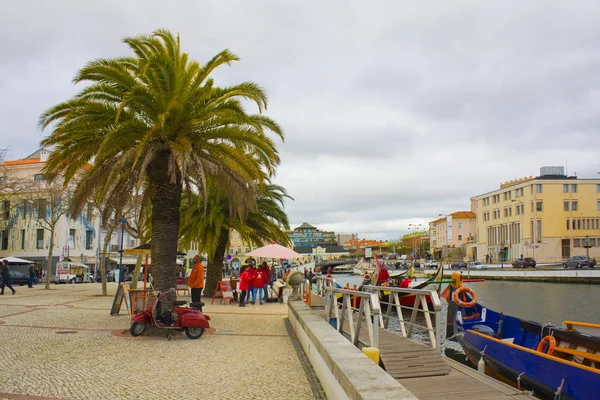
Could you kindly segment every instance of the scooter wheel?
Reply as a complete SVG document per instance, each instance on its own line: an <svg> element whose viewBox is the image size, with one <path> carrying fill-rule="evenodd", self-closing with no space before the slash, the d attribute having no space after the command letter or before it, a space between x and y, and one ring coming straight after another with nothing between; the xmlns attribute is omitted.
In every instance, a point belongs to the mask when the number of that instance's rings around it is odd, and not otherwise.
<svg viewBox="0 0 600 400"><path fill-rule="evenodd" d="M145 330L147 325L145 323L135 322L131 325L130 330L131 337L132 336L136 337L142 334Z"/></svg>
<svg viewBox="0 0 600 400"><path fill-rule="evenodd" d="M185 330L186 336L190 339L196 339L200 338L203 334L205 330L204 328L192 327L186 327Z"/></svg>

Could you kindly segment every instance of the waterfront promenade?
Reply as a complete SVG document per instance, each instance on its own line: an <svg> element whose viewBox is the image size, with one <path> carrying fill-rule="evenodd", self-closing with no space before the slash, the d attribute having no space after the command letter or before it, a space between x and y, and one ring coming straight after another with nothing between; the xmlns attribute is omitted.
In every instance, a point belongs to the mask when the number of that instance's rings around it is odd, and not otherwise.
<svg viewBox="0 0 600 400"><path fill-rule="evenodd" d="M124 303L119 316L109 316L116 286L109 283L109 297L99 296L101 284L52 285L50 291L43 290L41 285L32 289L25 286L17 287L17 295L0 296L0 399L30 400L55 399L262 399L268 398L309 399L319 397L318 388L311 387L309 380L286 327L287 304L271 303L240 308L235 305L211 305L208 300L204 310L211 318L211 329L199 340L190 340L182 333L175 333L169 342L161 330L134 339L129 334L130 321Z"/></svg>

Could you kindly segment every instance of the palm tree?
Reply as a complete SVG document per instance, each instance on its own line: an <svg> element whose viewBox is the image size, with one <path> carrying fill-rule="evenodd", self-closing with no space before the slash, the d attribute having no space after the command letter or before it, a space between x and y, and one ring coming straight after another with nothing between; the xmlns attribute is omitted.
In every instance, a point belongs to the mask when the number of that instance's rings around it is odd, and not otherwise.
<svg viewBox="0 0 600 400"><path fill-rule="evenodd" d="M71 214L76 215L87 199L93 196L106 201L109 207L125 204L136 190L143 190L142 204L151 204L151 236L154 285L159 290L166 290L174 285L176 274L175 266L182 194L205 193L208 180L224 183L223 187L233 192L245 193L252 189L252 183L261 177L265 168L271 174L280 161L274 141L269 136L270 132L283 139L282 130L274 121L260 114L247 114L241 101L254 103L261 114L267 105L267 95L257 84L248 81L232 87L217 87L209 75L218 67L240 59L225 49L202 66L180 50L180 38L163 29L152 34L123 39L135 56L93 60L78 71L73 83L89 82L88 86L73 98L51 108L41 115L39 124L43 128L53 125L52 132L42 143L56 148L46 164L46 171L61 173L68 183L87 162L93 163L77 186L72 203ZM260 163L247 157L248 153L255 154Z"/></svg>
<svg viewBox="0 0 600 400"><path fill-rule="evenodd" d="M182 204L182 222L180 226L181 245L186 246L197 241L201 250L208 253L209 259L204 295L211 296L221 279L225 253L229 245L230 230L236 230L245 241L261 246L267 241L276 241L283 244L292 243L285 231L289 229L289 221L283 209L285 198L292 199L282 186L271 184L267 179L264 184L256 185L257 192L244 200L247 210L239 211L240 199L236 198L237 205L215 184L209 185L210 189L209 201L205 202L202 198L197 198L195 202Z"/></svg>

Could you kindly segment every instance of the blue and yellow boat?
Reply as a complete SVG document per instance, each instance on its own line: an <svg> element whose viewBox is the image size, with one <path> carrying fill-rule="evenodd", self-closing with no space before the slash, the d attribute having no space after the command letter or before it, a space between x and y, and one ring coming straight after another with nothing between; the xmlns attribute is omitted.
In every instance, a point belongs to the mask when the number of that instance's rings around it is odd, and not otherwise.
<svg viewBox="0 0 600 400"><path fill-rule="evenodd" d="M583 400L600 399L600 337L594 332L600 332L600 325L596 324L565 321L565 327L558 327L518 318L500 313L477 303L477 294L471 289L461 286L452 293L452 300L449 304L449 323L454 325L454 336L463 349L470 362L489 375L519 388L533 391L537 397L551 399L572 399Z"/></svg>

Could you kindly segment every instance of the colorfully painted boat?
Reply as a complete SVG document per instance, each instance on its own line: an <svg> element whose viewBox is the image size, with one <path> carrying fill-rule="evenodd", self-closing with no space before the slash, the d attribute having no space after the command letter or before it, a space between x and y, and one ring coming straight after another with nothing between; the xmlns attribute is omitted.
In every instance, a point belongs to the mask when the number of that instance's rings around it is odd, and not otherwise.
<svg viewBox="0 0 600 400"><path fill-rule="evenodd" d="M566 328L521 319L498 312L473 302L473 297L468 296L461 298L462 294L455 292L449 307L449 322L454 324L454 335L472 364L484 370L487 374L521 389L532 390L536 396L549 399L570 399L587 400L600 399L600 325L570 321L565 321Z"/></svg>

